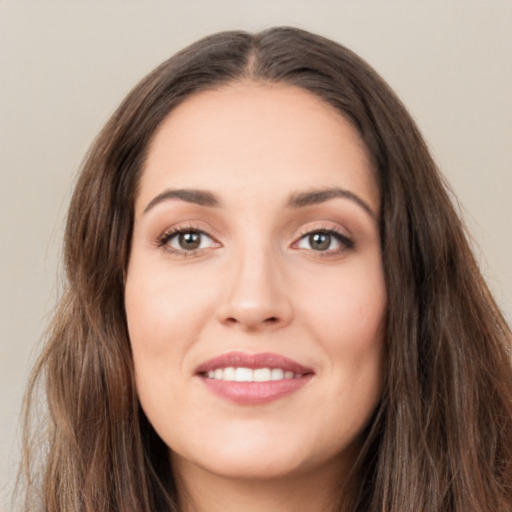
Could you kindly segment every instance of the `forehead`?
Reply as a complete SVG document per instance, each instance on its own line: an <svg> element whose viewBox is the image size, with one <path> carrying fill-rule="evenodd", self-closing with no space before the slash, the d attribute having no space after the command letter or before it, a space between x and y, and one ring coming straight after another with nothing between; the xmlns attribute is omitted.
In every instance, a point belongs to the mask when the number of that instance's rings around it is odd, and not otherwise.
<svg viewBox="0 0 512 512"><path fill-rule="evenodd" d="M169 114L155 133L150 146L139 189L138 203L146 203L164 188L208 188L220 193L261 192L267 195L272 191L287 193L293 190L342 186L362 196L378 210L378 192L370 159L363 142L351 123L332 107L314 95L298 87L281 84L265 84L249 82L237 82L220 88L199 93L187 99Z"/></svg>

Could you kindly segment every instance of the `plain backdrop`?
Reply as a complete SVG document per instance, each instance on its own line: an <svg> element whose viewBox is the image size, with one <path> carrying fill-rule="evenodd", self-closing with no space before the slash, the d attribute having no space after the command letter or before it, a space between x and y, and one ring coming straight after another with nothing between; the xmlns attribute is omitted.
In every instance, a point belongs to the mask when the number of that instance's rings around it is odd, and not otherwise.
<svg viewBox="0 0 512 512"><path fill-rule="evenodd" d="M509 322L512 318L512 2L508 0L410 0L406 1L238 0L193 1L121 0L0 0L0 214L1 252L0 273L2 338L0 345L0 482L4 495L11 488L19 451L17 424L23 390L59 290L59 256L63 222L76 173L88 145L127 92L146 73L177 50L204 35L226 29L258 30L276 25L293 25L326 35L358 52L391 84L419 124L434 155L459 200L461 212L471 232L484 274Z"/></svg>

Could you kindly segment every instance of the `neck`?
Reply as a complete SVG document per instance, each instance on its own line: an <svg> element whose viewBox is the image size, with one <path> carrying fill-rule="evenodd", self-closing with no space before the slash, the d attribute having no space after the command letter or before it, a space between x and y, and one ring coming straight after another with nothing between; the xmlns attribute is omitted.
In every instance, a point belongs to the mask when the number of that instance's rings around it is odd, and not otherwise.
<svg viewBox="0 0 512 512"><path fill-rule="evenodd" d="M342 504L347 501L349 487L342 484L346 479L346 473L338 469L334 471L332 467L320 467L309 473L299 473L279 478L267 479L232 478L220 476L182 460L178 462L173 456L178 498L182 512L248 512L301 512L341 512L345 510Z"/></svg>

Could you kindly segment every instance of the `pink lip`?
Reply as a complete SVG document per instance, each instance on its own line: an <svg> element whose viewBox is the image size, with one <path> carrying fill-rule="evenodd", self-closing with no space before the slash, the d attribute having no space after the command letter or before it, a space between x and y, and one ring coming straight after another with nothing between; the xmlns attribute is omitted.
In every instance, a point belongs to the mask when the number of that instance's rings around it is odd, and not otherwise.
<svg viewBox="0 0 512 512"><path fill-rule="evenodd" d="M310 381L314 374L313 370L302 365L286 357L274 353L247 354L239 352L231 352L212 359L200 365L196 370L196 374L204 383L208 389L218 396L238 404L251 405L256 405L274 401L297 391ZM216 380L207 377L207 373L218 368L228 368L226 367L263 368L280 368L286 371L292 371L301 377L265 382L243 382Z"/></svg>
<svg viewBox="0 0 512 512"><path fill-rule="evenodd" d="M313 373L313 370L302 365L282 355L271 353L249 354L238 352L231 352L219 356L205 362L196 369L196 373L201 374L218 368L237 367L241 367L253 369L258 368L280 368L286 371L292 371L296 374L306 374Z"/></svg>

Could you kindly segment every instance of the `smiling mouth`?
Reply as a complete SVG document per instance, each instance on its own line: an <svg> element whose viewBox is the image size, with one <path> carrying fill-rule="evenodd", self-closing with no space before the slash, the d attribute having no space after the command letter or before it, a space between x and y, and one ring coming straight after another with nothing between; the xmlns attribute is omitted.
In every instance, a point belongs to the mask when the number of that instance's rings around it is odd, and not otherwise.
<svg viewBox="0 0 512 512"><path fill-rule="evenodd" d="M196 372L208 389L218 396L238 404L254 405L276 400L297 391L310 381L314 374L313 370L283 356L269 353L250 355L242 353L234 352L219 356L201 365Z"/></svg>
<svg viewBox="0 0 512 512"><path fill-rule="evenodd" d="M264 382L301 378L303 374L294 373L293 371L280 368L260 368L254 369L242 367L229 367L225 368L217 368L202 375L210 379L227 381L230 382Z"/></svg>

